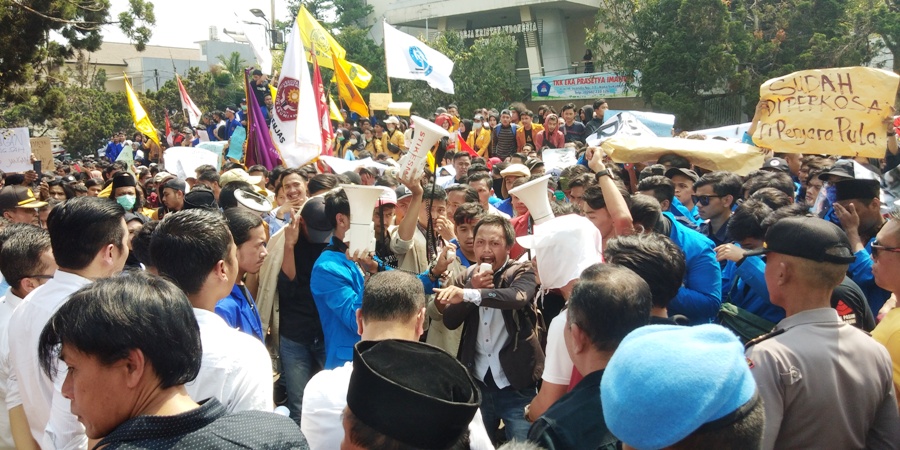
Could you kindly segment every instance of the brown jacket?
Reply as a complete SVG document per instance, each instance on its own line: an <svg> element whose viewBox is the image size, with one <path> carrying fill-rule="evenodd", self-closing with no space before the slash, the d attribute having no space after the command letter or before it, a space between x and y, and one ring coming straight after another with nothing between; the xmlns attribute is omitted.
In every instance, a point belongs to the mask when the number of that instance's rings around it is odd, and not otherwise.
<svg viewBox="0 0 900 450"><path fill-rule="evenodd" d="M513 388L518 390L533 387L540 378L544 365L544 354L540 342L540 325L535 327L535 323L542 323L536 314L533 301L536 290L535 275L530 262L521 263L511 262L505 269L494 275L495 289L481 289L481 306L502 310L506 331L510 337L500 350L499 359L505 373ZM444 325L451 330L463 326L461 344L458 358L470 371L474 370L475 357L477 349L477 334L480 317L479 306L472 303L464 302L446 307L443 314ZM460 287L471 288L471 276L477 265L473 265L465 272L454 278L453 284Z"/></svg>

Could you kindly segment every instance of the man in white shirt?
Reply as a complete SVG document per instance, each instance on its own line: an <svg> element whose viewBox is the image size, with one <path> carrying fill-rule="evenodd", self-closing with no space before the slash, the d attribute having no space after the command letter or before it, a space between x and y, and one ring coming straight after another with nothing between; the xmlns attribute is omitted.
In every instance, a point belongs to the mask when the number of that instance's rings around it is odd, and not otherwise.
<svg viewBox="0 0 900 450"><path fill-rule="evenodd" d="M425 299L422 284L414 275L401 271L386 271L373 275L366 284L363 294L362 305L356 312L357 327L363 341L375 341L389 339L417 341L424 331L425 309ZM335 369L321 371L310 380L304 391L302 411L301 428L312 450L339 448L344 437L344 429L342 425L342 414L347 403L347 392L354 363L348 362ZM480 413L476 414L469 427L470 449L493 449L484 427Z"/></svg>
<svg viewBox="0 0 900 450"><path fill-rule="evenodd" d="M20 448L26 447L24 443L33 441L27 422L21 400L15 400L19 405L9 412L7 408L8 398L6 384L10 372L9 355L9 339L8 328L12 314L28 294L51 279L58 268L53 257L49 235L45 229L29 224L13 224L4 229L0 236L0 271L6 273L11 286L0 300L0 449L12 449L16 447L13 439L14 433L21 442ZM16 430L11 430L9 416L16 415L23 426Z"/></svg>
<svg viewBox="0 0 900 450"><path fill-rule="evenodd" d="M36 350L41 331L52 316L68 299L73 292L97 279L109 277L120 272L123 268L128 255L128 231L124 218L124 208L108 199L96 197L78 197L58 205L49 213L48 226L53 254L59 267L52 280L34 290L14 312L11 318L8 332L11 370L7 381L7 407L11 410L23 404L32 438L44 448L69 449L86 448L87 442L83 426L70 411L70 402L60 392L67 373L67 366L59 360L56 364L56 377L52 379L41 370ZM11 416L11 426L17 430L21 425L15 416Z"/></svg>
<svg viewBox="0 0 900 450"><path fill-rule="evenodd" d="M193 400L199 402L213 397L219 400L230 413L249 410L273 411L273 392L272 363L267 350L258 339L230 327L214 312L216 303L232 291L238 271L236 248L222 213L205 210L187 210L167 215L154 231L150 245L151 257L160 275L168 277L185 292L193 307L200 330L203 352L200 371L195 380L185 385L188 393Z"/></svg>

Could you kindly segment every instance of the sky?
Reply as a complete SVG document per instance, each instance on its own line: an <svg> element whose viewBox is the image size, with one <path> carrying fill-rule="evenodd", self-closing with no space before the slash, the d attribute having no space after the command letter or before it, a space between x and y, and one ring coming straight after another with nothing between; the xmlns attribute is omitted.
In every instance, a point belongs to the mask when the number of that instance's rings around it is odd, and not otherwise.
<svg viewBox="0 0 900 450"><path fill-rule="evenodd" d="M250 8L258 8L265 12L267 18L271 23L271 0L216 0L216 2L183 0L150 0L154 5L156 24L149 45L153 45L190 48L197 48L196 42L208 39L210 26L217 25L219 40L226 41L232 40L223 32L223 28L238 30L238 23L235 17L235 11L245 20L261 21L248 12ZM103 28L104 40L110 42L130 42L115 24ZM110 17L114 20L120 12L128 10L128 0L111 0ZM288 20L287 0L275 0L276 19L284 21Z"/></svg>

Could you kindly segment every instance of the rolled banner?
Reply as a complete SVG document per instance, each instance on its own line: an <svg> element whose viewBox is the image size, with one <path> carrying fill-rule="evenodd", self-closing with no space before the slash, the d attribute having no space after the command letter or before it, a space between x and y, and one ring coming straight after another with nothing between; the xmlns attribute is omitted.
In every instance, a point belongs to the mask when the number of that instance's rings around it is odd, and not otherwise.
<svg viewBox="0 0 900 450"><path fill-rule="evenodd" d="M369 253L375 251L375 239L374 224L372 220L373 211L383 191L382 187L372 186L340 185L347 195L350 206L350 228L348 234L350 255L354 254L358 251Z"/></svg>
<svg viewBox="0 0 900 450"><path fill-rule="evenodd" d="M449 137L449 132L436 124L423 118L416 116L411 116L414 126L414 131L408 153L399 160L400 170L399 175L402 180L407 180L415 177L421 174L427 161L427 154L434 145L443 137Z"/></svg>

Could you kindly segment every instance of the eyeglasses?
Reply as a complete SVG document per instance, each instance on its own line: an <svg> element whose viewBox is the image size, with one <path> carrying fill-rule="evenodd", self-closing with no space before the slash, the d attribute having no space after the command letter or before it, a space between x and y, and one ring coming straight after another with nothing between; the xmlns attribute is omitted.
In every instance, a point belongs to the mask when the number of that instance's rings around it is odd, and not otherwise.
<svg viewBox="0 0 900 450"><path fill-rule="evenodd" d="M725 196L719 195L699 195L701 196L693 195L692 199L694 203L698 203L704 206L708 206L711 198L720 198Z"/></svg>
<svg viewBox="0 0 900 450"><path fill-rule="evenodd" d="M877 240L871 244L872 253L871 255L873 259L877 259L880 252L884 251L892 253L900 253L900 247L886 247L879 244Z"/></svg>
<svg viewBox="0 0 900 450"><path fill-rule="evenodd" d="M52 279L55 277L52 275L27 275L22 278L29 278L42 279L47 280Z"/></svg>

